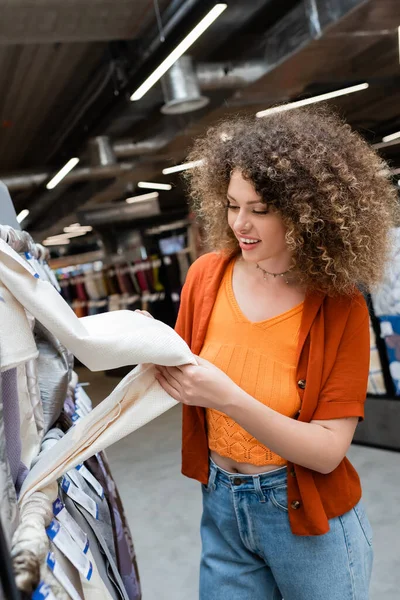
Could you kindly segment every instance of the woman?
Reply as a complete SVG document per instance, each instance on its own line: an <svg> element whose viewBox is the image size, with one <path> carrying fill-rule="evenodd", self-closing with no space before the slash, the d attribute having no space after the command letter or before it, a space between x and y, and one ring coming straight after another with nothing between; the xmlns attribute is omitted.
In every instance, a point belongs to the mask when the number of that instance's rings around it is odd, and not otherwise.
<svg viewBox="0 0 400 600"><path fill-rule="evenodd" d="M158 379L164 389L184 406L183 439L183 473L203 483L202 548L200 590L201 600L367 600L372 563L372 531L362 504L359 476L346 457L358 421L363 418L369 366L369 319L367 306L358 288L369 289L382 275L389 242L389 230L394 224L397 195L387 176L388 168L359 136L327 111L304 110L281 112L264 119L234 119L209 130L204 138L197 140L189 159L204 162L188 174L190 191L214 252L202 256L192 265L184 288L176 329L198 357L198 366L158 369Z"/></svg>

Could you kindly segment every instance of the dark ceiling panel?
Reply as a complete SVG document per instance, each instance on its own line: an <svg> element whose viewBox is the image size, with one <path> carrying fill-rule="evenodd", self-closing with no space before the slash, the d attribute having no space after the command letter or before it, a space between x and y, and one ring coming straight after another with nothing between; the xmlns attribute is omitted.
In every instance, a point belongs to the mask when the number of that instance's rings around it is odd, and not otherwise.
<svg viewBox="0 0 400 600"><path fill-rule="evenodd" d="M34 2L30 0L0 0L0 44L30 44L37 43L41 44L65 42L99 41L103 40L130 39L134 38L143 27L149 24L154 15L154 5L153 0L67 0L42 0ZM157 0L161 10L168 4L168 0Z"/></svg>

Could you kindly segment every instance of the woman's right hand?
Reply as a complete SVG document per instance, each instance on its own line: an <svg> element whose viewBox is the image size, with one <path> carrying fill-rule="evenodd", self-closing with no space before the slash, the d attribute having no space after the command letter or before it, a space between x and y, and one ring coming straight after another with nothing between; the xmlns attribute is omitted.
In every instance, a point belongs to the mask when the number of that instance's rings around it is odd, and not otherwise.
<svg viewBox="0 0 400 600"><path fill-rule="evenodd" d="M144 316L154 319L154 318L148 311L136 309L135 312L142 314Z"/></svg>

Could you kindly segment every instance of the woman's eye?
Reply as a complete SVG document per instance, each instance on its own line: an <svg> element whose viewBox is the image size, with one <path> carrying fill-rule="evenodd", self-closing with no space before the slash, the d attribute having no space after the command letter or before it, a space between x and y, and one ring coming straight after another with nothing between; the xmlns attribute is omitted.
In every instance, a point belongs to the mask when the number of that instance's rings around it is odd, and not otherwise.
<svg viewBox="0 0 400 600"><path fill-rule="evenodd" d="M240 208L237 206L235 206L228 203L226 206L228 208L226 209L237 210Z"/></svg>
<svg viewBox="0 0 400 600"><path fill-rule="evenodd" d="M253 213L259 215L264 215L268 214L269 211L268 210L260 211L255 211L254 209Z"/></svg>

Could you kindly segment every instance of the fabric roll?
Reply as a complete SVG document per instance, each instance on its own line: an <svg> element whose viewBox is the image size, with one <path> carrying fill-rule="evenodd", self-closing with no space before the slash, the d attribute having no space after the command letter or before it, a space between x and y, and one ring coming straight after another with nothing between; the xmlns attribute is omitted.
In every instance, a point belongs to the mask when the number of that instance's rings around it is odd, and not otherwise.
<svg viewBox="0 0 400 600"><path fill-rule="evenodd" d="M195 358L184 341L167 325L134 312L120 311L78 319L68 305L50 284L33 276L19 256L0 239L0 280L21 304L29 308L30 313L82 362L92 370L102 370L135 364L140 365L126 376L109 396L87 416L80 420L53 449L51 456L40 461L30 472L21 491L21 498L55 480L66 471L176 405L176 401L163 390L156 379L153 364L176 366L196 362Z"/></svg>
<svg viewBox="0 0 400 600"><path fill-rule="evenodd" d="M18 396L17 377L17 369L15 368L2 373L2 393L5 400L3 408L3 415L6 446L7 456L14 485L16 483L21 461L21 439L19 434L20 428L20 420Z"/></svg>
<svg viewBox="0 0 400 600"><path fill-rule="evenodd" d="M84 283L86 290L88 296L90 300L98 300L102 297L101 296L99 292L98 287L96 283L95 277L93 273L87 273L84 277Z"/></svg>
<svg viewBox="0 0 400 600"><path fill-rule="evenodd" d="M43 437L44 433L44 418L43 407L41 399L38 377L37 362L36 360L29 360L25 365L27 381L27 385L32 408L34 420L36 425L37 435L40 441Z"/></svg>
<svg viewBox="0 0 400 600"><path fill-rule="evenodd" d="M20 423L21 455L21 461L29 470L33 459L39 454L41 440L36 423L33 409L31 399L26 368L26 364L22 364L17 367L17 383L19 403Z"/></svg>
<svg viewBox="0 0 400 600"><path fill-rule="evenodd" d="M110 559L111 557L106 548L106 542L102 539L103 544L98 540L102 538L99 530L95 531L88 522L89 513L79 506L60 489L60 496L65 506L68 511L88 537L90 551L92 555L93 562L102 581L110 597L114 600L129 600L126 595L122 581L116 569L114 570L110 565ZM86 592L92 587L86 584L85 597L86 600Z"/></svg>
<svg viewBox="0 0 400 600"><path fill-rule="evenodd" d="M10 468L7 456L6 441L4 426L3 405L4 407L3 384L3 373L0 372L0 519L7 542L11 545L11 538L18 524L19 514L15 487L12 478Z"/></svg>
<svg viewBox="0 0 400 600"><path fill-rule="evenodd" d="M100 574L98 567L98 563L93 555L92 551L89 548L87 555L93 566L93 572L90 581L87 581L82 575L80 576L84 600L116 600L115 596L111 594Z"/></svg>
<svg viewBox="0 0 400 600"><path fill-rule="evenodd" d="M112 516L118 567L125 589L130 600L141 600L141 594L139 573L132 539L129 527L127 523L121 499L118 490L111 473L105 454L102 452L86 461L86 465L92 473L101 483L104 489L109 505Z"/></svg>
<svg viewBox="0 0 400 600"><path fill-rule="evenodd" d="M0 277L0 348L1 360L0 367L1 371L8 370L32 359L38 358L38 352L28 320L23 306L19 303L2 283Z"/></svg>
<svg viewBox="0 0 400 600"><path fill-rule="evenodd" d="M44 431L47 432L60 415L62 409L67 395L71 362L70 356L68 350L60 343L58 339L45 328L41 323L37 321L35 326L34 333L36 344L39 351L39 356L37 360L37 367L39 379L39 386L44 418Z"/></svg>

